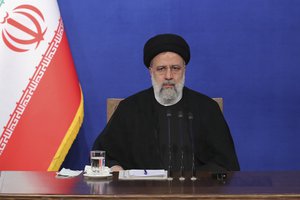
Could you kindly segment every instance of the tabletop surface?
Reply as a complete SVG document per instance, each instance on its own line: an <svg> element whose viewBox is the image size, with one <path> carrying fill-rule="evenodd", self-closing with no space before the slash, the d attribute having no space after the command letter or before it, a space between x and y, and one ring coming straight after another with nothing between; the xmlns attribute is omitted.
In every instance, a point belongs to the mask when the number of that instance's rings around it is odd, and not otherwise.
<svg viewBox="0 0 300 200"><path fill-rule="evenodd" d="M300 198L300 171L255 172L230 172L225 180L218 180L209 173L197 173L197 180L193 181L188 178L182 181L175 177L172 181L164 180L118 180L118 174L114 173L112 178L87 178L82 175L71 178L58 178L55 172L19 171L2 171L0 174L0 197L9 196L51 195L88 196L94 195L110 197L159 197L166 197L170 196L185 197L198 197L202 196L211 197L237 197L254 195L257 197L283 197Z"/></svg>

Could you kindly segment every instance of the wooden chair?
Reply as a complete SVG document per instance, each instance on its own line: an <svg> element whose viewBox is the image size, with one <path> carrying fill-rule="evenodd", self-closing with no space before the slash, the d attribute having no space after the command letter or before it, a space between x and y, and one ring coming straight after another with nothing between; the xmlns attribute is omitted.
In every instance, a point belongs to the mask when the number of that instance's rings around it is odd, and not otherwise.
<svg viewBox="0 0 300 200"><path fill-rule="evenodd" d="M118 105L123 99L124 98L108 98L107 101L107 123L116 109ZM215 100L218 104L222 112L223 112L223 98L213 98L213 100Z"/></svg>

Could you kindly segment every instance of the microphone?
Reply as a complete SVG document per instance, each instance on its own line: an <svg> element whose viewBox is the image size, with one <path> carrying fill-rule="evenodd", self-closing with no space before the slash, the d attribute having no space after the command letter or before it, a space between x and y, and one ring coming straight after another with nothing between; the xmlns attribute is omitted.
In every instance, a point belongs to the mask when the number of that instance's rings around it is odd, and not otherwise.
<svg viewBox="0 0 300 200"><path fill-rule="evenodd" d="M168 109L166 114L167 120L167 124L168 140L168 152L169 156L168 167L168 180L172 180L173 179L172 176L172 152L171 147L172 149L171 140L171 129L170 125L171 117L172 115L170 110Z"/></svg>
<svg viewBox="0 0 300 200"><path fill-rule="evenodd" d="M183 112L181 111L178 112L179 126L180 143L181 152L180 159L180 176L179 180L183 181L184 179L185 181L184 174L184 140L182 120L183 120Z"/></svg>
<svg viewBox="0 0 300 200"><path fill-rule="evenodd" d="M197 179L196 176L195 160L195 156L194 141L193 124L193 115L190 111L188 114L189 128L190 138L191 142L192 156L192 175L191 180L193 181Z"/></svg>

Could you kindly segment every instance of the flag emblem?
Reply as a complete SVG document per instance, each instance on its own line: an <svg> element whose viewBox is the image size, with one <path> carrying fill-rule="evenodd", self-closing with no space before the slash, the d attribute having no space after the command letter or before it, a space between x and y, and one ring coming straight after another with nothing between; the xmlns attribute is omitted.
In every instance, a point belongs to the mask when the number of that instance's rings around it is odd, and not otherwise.
<svg viewBox="0 0 300 200"><path fill-rule="evenodd" d="M35 44L36 49L40 43L43 39L43 37L47 29L48 28L42 27L46 25L45 24L44 17L40 10L34 6L25 4L18 6L14 9L12 13L6 13L6 15L1 23L3 24L6 23L5 27L2 31L2 37L5 44L12 50L18 52L22 52L27 51Z"/></svg>

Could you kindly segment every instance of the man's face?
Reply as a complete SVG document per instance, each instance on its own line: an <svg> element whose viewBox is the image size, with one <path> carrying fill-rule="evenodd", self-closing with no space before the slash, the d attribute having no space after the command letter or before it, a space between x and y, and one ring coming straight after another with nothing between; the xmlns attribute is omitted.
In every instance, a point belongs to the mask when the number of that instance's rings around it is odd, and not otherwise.
<svg viewBox="0 0 300 200"><path fill-rule="evenodd" d="M174 85L164 84L163 83L170 80L174 82L175 84L182 80L183 76L185 72L185 68L184 61L181 56L175 53L171 52L163 52L154 57L152 61L149 69L151 74L155 80L158 84L163 84L163 88L167 88L174 87Z"/></svg>
<svg viewBox="0 0 300 200"><path fill-rule="evenodd" d="M175 53L171 52L163 52L154 57L151 63L149 68L155 93L159 98L159 102L163 104L172 104L177 102L179 97L181 99L183 85L184 85L185 70L185 66L184 61L181 56Z"/></svg>

